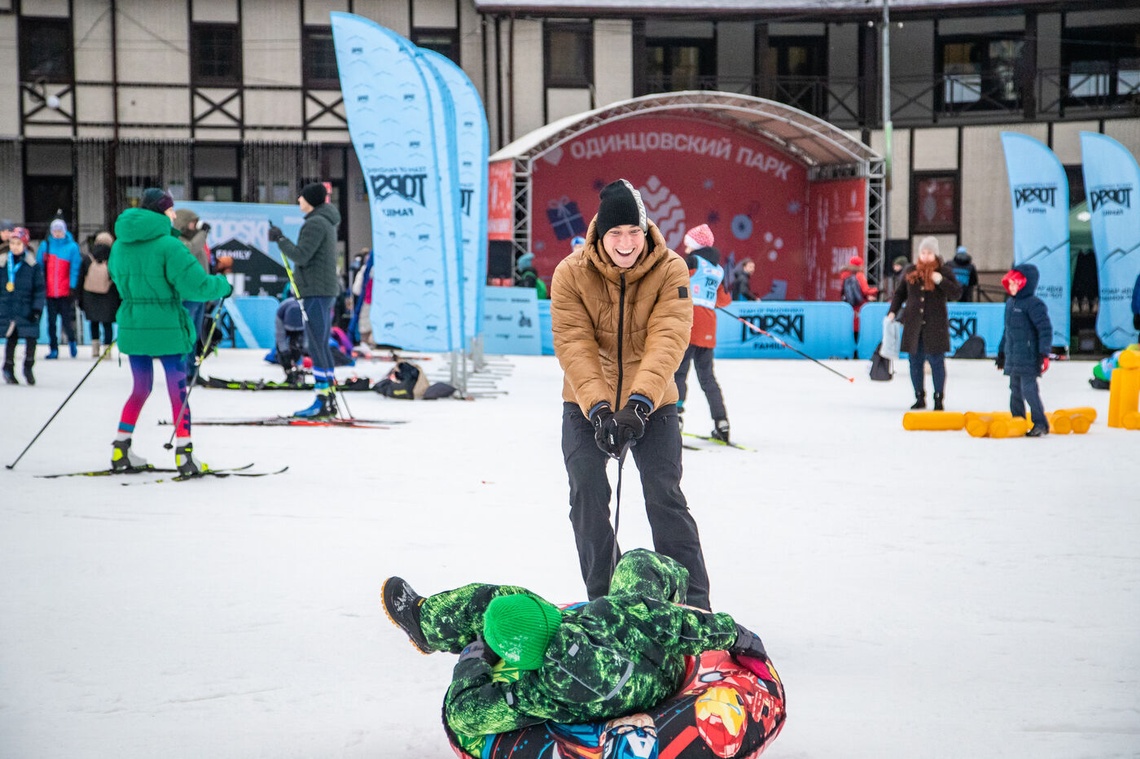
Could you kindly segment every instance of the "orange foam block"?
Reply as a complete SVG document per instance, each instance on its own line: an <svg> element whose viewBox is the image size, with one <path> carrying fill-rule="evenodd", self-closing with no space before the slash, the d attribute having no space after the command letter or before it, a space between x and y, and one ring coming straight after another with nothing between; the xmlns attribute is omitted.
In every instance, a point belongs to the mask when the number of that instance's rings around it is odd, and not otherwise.
<svg viewBox="0 0 1140 759"><path fill-rule="evenodd" d="M1123 350L1118 357L1118 368L1133 369L1140 368L1140 351L1132 350Z"/></svg>
<svg viewBox="0 0 1140 759"><path fill-rule="evenodd" d="M1123 415L1122 421L1124 429L1133 430L1140 430L1140 411L1132 411Z"/></svg>
<svg viewBox="0 0 1140 759"><path fill-rule="evenodd" d="M1058 409L1053 412L1056 414L1063 414L1069 416L1078 415L1086 417L1090 423L1095 422L1097 415L1096 409L1091 407L1074 407L1072 408Z"/></svg>
<svg viewBox="0 0 1140 759"><path fill-rule="evenodd" d="M995 412L967 412L964 414L966 431L973 437L984 437L988 435L990 426L995 419L1008 419L1012 417L1011 412L1005 411L997 411Z"/></svg>
<svg viewBox="0 0 1140 759"><path fill-rule="evenodd" d="M1008 419L998 419L993 421L990 426L989 435L992 438L1006 438L1021 437L1025 436L1029 429L1029 424L1028 420L1022 417L1012 417Z"/></svg>
<svg viewBox="0 0 1140 759"><path fill-rule="evenodd" d="M903 428L910 431L955 431L962 430L965 426L965 415L961 412L935 411L909 411L903 415Z"/></svg>
<svg viewBox="0 0 1140 759"><path fill-rule="evenodd" d="M1113 371L1111 377L1108 418L1107 423L1109 427L1120 428L1124 426L1123 421L1124 417L1130 413L1140 410L1140 368L1126 368L1122 365ZM1140 358L1140 352L1130 351L1121 351L1121 358L1128 354L1135 354Z"/></svg>

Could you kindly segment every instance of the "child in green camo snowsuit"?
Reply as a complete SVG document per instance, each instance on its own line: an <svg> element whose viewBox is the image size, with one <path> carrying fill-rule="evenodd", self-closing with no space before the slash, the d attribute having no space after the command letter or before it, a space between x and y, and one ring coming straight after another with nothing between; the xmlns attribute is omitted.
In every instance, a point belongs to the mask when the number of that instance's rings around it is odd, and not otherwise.
<svg viewBox="0 0 1140 759"><path fill-rule="evenodd" d="M761 642L754 634L736 624L731 616L683 606L688 580L687 571L674 559L641 548L625 554L615 567L608 596L561 610L519 586L472 584L407 604L418 609L419 629L410 629L391 611L387 587L395 578L386 583L385 602L394 621L404 627L419 648L462 653L445 699L444 713L451 730L460 735L481 735L505 732L549 720L566 723L592 722L637 713L658 704L677 691L685 671L684 655L727 649L733 653L767 659Z"/></svg>

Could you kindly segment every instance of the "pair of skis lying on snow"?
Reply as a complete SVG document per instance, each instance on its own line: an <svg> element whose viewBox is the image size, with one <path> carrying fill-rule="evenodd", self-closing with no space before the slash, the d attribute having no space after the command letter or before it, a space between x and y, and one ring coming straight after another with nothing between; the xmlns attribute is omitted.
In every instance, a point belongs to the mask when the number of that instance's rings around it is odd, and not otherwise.
<svg viewBox="0 0 1140 759"><path fill-rule="evenodd" d="M207 468L195 474L179 474L179 469L157 467L149 464L143 467L121 470L110 469L43 475L37 475L41 478L56 478L82 476L87 477L95 477L162 473L175 475L156 479L143 479L133 482L123 482L122 485L153 484L168 482L178 482L209 477L223 478L232 476L243 477L260 477L280 474L288 470L288 466L273 471L255 472L248 471L255 465L251 464L239 467L216 469Z"/></svg>

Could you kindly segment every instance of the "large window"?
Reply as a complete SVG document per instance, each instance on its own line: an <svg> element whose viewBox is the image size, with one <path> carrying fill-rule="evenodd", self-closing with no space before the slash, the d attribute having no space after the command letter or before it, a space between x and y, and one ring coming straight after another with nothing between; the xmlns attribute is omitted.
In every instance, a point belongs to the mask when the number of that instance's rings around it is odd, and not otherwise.
<svg viewBox="0 0 1140 759"><path fill-rule="evenodd" d="M460 65L460 56L458 30L451 28L417 28L412 31L411 41L419 47L431 50L445 56L458 65Z"/></svg>
<svg viewBox="0 0 1140 759"><path fill-rule="evenodd" d="M302 66L304 86L313 89L339 89L340 85L334 45L331 27L305 27L303 31L303 51Z"/></svg>
<svg viewBox="0 0 1140 759"><path fill-rule="evenodd" d="M648 38L646 42L647 62L646 75L646 86L649 93L715 88L716 45L712 40L700 39L656 39Z"/></svg>
<svg viewBox="0 0 1140 759"><path fill-rule="evenodd" d="M1022 71L1022 55L1025 47L1024 40L1019 37L971 37L967 38L943 38L939 40L941 72L944 78L941 93L942 106L947 110L977 108L998 108L1018 105L1020 99L1019 76Z"/></svg>
<svg viewBox="0 0 1140 759"><path fill-rule="evenodd" d="M193 83L200 86L240 86L242 77L241 62L241 41L238 26L233 24L194 23L191 29L191 71Z"/></svg>
<svg viewBox="0 0 1140 759"><path fill-rule="evenodd" d="M1066 71L1066 96L1075 101L1098 101L1140 98L1140 26L1123 26L1122 27L1064 30L1062 54Z"/></svg>
<svg viewBox="0 0 1140 759"><path fill-rule="evenodd" d="M769 43L765 53L765 64L763 68L775 81L775 99L814 114L822 114L826 108L825 85L827 74L827 55L826 40L823 36L801 37L774 36L769 38Z"/></svg>
<svg viewBox="0 0 1140 759"><path fill-rule="evenodd" d="M69 19L22 17L19 21L19 54L20 80L26 82L69 83L73 80L73 49L71 25Z"/></svg>
<svg viewBox="0 0 1140 759"><path fill-rule="evenodd" d="M560 88L589 88L593 82L593 57L592 26L588 21L574 23L546 23L545 28L545 79L547 87Z"/></svg>

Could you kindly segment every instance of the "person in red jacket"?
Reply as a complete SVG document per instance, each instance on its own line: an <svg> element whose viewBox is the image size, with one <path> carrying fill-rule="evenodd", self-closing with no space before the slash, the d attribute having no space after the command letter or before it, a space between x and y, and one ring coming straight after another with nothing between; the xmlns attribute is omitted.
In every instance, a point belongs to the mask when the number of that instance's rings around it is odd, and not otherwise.
<svg viewBox="0 0 1140 759"><path fill-rule="evenodd" d="M707 224L702 224L686 232L684 240L686 262L689 268L694 315L689 345L674 378L679 392L678 411L682 412L687 393L687 377L691 363L695 363L698 381L708 401L710 413L714 421L714 428L710 434L714 438L728 442L730 427L721 389L716 379L713 366L717 324L716 308L727 306L733 298L724 285L724 270L719 264L720 253L714 246L714 236Z"/></svg>
<svg viewBox="0 0 1140 759"><path fill-rule="evenodd" d="M75 326L76 319L75 308L77 298L82 255L78 246L63 220L57 218L51 222L48 235L41 242L37 252L44 264L47 304L48 333L50 350L46 358L57 359L59 354L58 322L62 321L63 335L72 358L77 357L77 338Z"/></svg>

